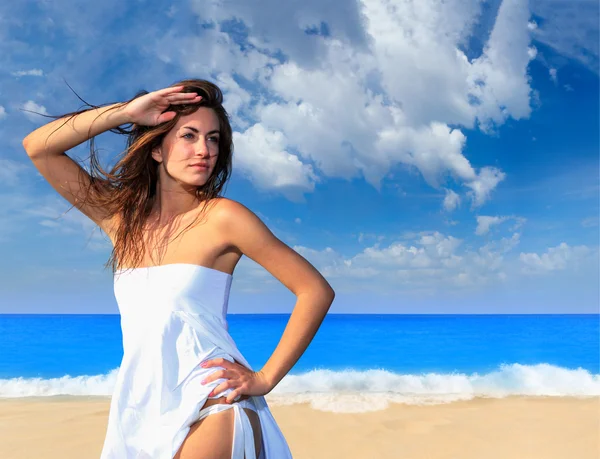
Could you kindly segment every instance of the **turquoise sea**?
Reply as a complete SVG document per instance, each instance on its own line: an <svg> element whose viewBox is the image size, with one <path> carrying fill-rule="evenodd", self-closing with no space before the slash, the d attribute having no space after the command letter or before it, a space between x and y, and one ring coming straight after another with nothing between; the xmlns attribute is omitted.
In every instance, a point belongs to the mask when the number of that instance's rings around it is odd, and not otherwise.
<svg viewBox="0 0 600 459"><path fill-rule="evenodd" d="M397 315L329 314L308 349L292 370L268 396L273 402L290 403L310 401L322 409L336 411L377 409L372 400L384 400L415 404L440 403L476 397L503 397L513 395L588 397L600 394L600 315ZM71 395L110 396L123 353L119 315L10 315L0 315L0 397ZM259 370L275 348L289 318L288 314L229 314L227 318L230 333L253 369Z"/></svg>

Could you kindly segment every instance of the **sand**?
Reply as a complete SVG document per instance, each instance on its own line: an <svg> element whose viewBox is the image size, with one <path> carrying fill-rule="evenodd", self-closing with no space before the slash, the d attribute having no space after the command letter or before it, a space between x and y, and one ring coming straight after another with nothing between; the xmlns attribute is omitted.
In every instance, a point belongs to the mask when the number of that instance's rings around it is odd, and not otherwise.
<svg viewBox="0 0 600 459"><path fill-rule="evenodd" d="M312 409L309 404L282 406L271 405L271 411L285 434L295 459L356 458L432 459L436 458L477 459L546 459L559 458L600 459L600 397L586 398L556 397L510 397L503 399L477 399L441 405L417 406L394 404L381 411L354 414L325 412ZM16 399L0 399L0 459L39 458L99 458L107 422L109 398L79 397L39 397Z"/></svg>

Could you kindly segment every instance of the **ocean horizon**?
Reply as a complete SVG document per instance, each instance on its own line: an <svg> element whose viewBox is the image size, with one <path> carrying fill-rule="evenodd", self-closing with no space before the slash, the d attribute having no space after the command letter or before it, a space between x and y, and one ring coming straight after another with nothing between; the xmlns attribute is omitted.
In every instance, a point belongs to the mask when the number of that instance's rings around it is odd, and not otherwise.
<svg viewBox="0 0 600 459"><path fill-rule="evenodd" d="M383 409L390 402L414 404L446 403L478 397L535 396L565 396L586 397L600 395L600 314L328 314L308 349L292 369L267 397L271 403L286 404L310 402L313 407L327 411L365 411ZM123 352L119 314L5 314L0 316L0 398L64 396L111 396ZM277 345L290 314L228 314L227 320L231 336L254 370L260 369Z"/></svg>

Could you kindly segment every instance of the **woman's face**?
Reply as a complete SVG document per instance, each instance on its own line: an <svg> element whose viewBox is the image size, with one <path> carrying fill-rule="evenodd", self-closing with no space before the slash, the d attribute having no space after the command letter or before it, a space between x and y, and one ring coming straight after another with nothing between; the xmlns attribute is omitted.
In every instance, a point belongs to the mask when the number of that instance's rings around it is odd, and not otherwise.
<svg viewBox="0 0 600 459"><path fill-rule="evenodd" d="M152 155L154 159L160 163L159 174L162 187L172 181L184 185L195 187L204 185L213 172L218 157L220 136L219 132L220 126L219 119L212 109L205 107L200 107L197 111L189 115L182 116L168 134L164 137L160 148L153 151Z"/></svg>

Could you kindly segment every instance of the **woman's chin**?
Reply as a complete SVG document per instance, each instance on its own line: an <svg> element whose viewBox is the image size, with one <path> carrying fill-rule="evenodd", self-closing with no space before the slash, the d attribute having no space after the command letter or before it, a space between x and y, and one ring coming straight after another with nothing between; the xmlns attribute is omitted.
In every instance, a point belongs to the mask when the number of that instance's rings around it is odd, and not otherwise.
<svg viewBox="0 0 600 459"><path fill-rule="evenodd" d="M188 178L185 180L178 180L179 184L182 188L187 189L190 191L194 191L196 189L205 185L207 181L206 178L200 178L196 180L191 180Z"/></svg>

